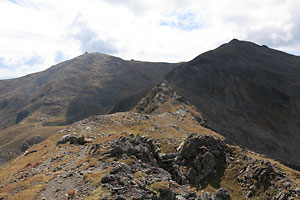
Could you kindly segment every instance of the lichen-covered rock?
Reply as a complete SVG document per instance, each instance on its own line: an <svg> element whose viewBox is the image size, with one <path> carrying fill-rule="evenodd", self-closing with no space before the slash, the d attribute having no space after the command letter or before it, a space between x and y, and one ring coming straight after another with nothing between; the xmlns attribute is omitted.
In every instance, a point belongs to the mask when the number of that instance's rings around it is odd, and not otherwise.
<svg viewBox="0 0 300 200"><path fill-rule="evenodd" d="M251 197L255 196L256 191L267 191L271 188L275 188L279 192L276 194L270 194L269 196L275 199L281 199L281 200L290 198L291 199L297 195L293 188L296 188L297 186L290 178L287 173L282 173L282 169L268 161L260 160L246 156L242 156L239 160L239 165L242 165L242 168L239 173L237 180L242 186L247 198L251 198Z"/></svg>
<svg viewBox="0 0 300 200"><path fill-rule="evenodd" d="M187 138L183 140L183 141L177 150L178 154L176 161L179 166L186 166L188 169L185 175L188 181L193 184L197 185L198 184L209 175L215 173L217 169L216 165L221 166L226 166L226 157L230 154L230 150L222 140L214 138L213 136L206 135L202 136L198 136L195 134L190 134Z"/></svg>
<svg viewBox="0 0 300 200"><path fill-rule="evenodd" d="M159 150L159 148L153 144L153 140L150 140L145 137L136 136L134 137L121 137L117 140L111 145L112 149L107 154L112 157L119 157L123 154L125 154L129 156L134 156L139 159L140 159L144 162L153 165L157 165L157 161Z"/></svg>

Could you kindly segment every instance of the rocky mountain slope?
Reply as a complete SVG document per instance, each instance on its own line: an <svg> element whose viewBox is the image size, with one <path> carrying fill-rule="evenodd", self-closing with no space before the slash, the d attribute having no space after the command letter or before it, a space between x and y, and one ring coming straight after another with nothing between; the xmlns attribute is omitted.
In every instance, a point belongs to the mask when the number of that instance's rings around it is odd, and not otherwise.
<svg viewBox="0 0 300 200"><path fill-rule="evenodd" d="M21 151L22 145L38 136L43 140L53 134L59 127L93 115L125 110L129 110L132 107L163 77L178 64L157 63L134 61L126 61L119 58L99 53L86 53L78 57L61 63L41 72L33 74L20 78L0 81L0 165L8 160L18 155ZM131 101L124 101L129 98Z"/></svg>
<svg viewBox="0 0 300 200"><path fill-rule="evenodd" d="M253 43L234 40L216 49L202 54L191 61L176 68L165 77L178 92L188 100L204 117L211 128L236 144L276 159L297 169L300 169L300 63L300 57L295 56L271 49L266 46L260 46Z"/></svg>
<svg viewBox="0 0 300 200"><path fill-rule="evenodd" d="M44 123L61 124L67 124L87 117L94 114L104 114L110 111L117 103L126 98L140 95L144 96L146 92L152 88L154 84L168 73L177 64L143 62L135 61L126 61L116 57L98 53L85 53L79 57L63 62L44 71L26 76L18 79L4 80L0 80L0 128L18 123L25 119L30 120L43 121Z"/></svg>
<svg viewBox="0 0 300 200"><path fill-rule="evenodd" d="M129 61L99 53L85 54L52 67L45 71L16 79L0 81L0 199L150 199L193 200L264 199L285 200L300 199L300 175L299 171L300 161L300 78L300 58L248 42L234 40L214 50L204 53L189 62L176 64Z"/></svg>
<svg viewBox="0 0 300 200"><path fill-rule="evenodd" d="M202 117L200 113L173 89L169 86L168 82L164 81L152 89L132 111L105 115L94 116L77 122L59 131L55 134L42 142L29 148L23 155L11 161L0 168L0 199L144 199L160 199L177 200L196 199L200 200L259 199L299 199L300 191L298 187L300 183L300 173L284 166L276 161L264 158L257 154L233 145L226 144L224 137L202 126Z"/></svg>

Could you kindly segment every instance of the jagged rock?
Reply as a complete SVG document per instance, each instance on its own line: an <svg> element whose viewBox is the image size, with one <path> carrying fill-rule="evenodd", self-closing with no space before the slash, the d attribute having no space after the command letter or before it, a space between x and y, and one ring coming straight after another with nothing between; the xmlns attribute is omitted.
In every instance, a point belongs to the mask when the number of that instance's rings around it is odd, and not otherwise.
<svg viewBox="0 0 300 200"><path fill-rule="evenodd" d="M208 135L200 136L195 136L191 135L182 142L184 142L182 146L178 149L180 155L186 159L190 159L194 158L200 153L204 153L205 149L200 149L200 147L204 147L206 148L217 156L221 156L222 155L218 155L220 151L225 153L228 152L228 149L223 141L219 140L217 140L213 137ZM225 159L225 154L224 157Z"/></svg>
<svg viewBox="0 0 300 200"><path fill-rule="evenodd" d="M159 149L154 145L152 140L148 140L148 139L144 137L137 136L133 138L123 137L121 137L110 146L112 146L112 150L107 153L109 156L113 157L117 156L118 157L122 155L123 154L125 154L129 156L134 156L146 163L153 165L157 165L157 161Z"/></svg>
<svg viewBox="0 0 300 200"><path fill-rule="evenodd" d="M218 190L214 195L214 200L231 200L231 198L228 190L224 188L222 188Z"/></svg>
<svg viewBox="0 0 300 200"><path fill-rule="evenodd" d="M40 143L43 139L39 136L35 136L31 138L23 143L21 148L22 152L25 152L27 149L35 144L36 144Z"/></svg>
<svg viewBox="0 0 300 200"><path fill-rule="evenodd" d="M271 162L261 160L261 161L255 159L251 159L245 156L244 161L244 168L240 171L240 175L237 178L237 180L247 187L249 191L247 194L251 195L252 191L256 190L260 188L264 190L267 190L274 180L281 180L284 176L279 173L276 172L272 166ZM290 183L287 178L287 182L286 180L283 185L287 188L291 187L290 186Z"/></svg>
<svg viewBox="0 0 300 200"><path fill-rule="evenodd" d="M136 112L150 114L157 114L162 112L161 105L167 102L170 102L170 104L175 105L182 103L183 104L187 104L186 100L174 90L166 80L161 80L163 81L159 83L148 93L147 97L146 95L135 107L134 110Z"/></svg>
<svg viewBox="0 0 300 200"><path fill-rule="evenodd" d="M175 160L178 165L187 166L188 168L186 175L186 178L193 184L198 184L206 177L210 174L216 172L216 165L225 166L226 164L226 155L230 154L230 150L222 140L216 139L212 136L205 135L203 136L198 136L192 133L185 139L183 141L177 150L178 150L178 155Z"/></svg>
<svg viewBox="0 0 300 200"><path fill-rule="evenodd" d="M174 158L178 155L175 153L159 153L159 159L164 162L173 161L174 161Z"/></svg>
<svg viewBox="0 0 300 200"><path fill-rule="evenodd" d="M213 200L213 198L211 194L207 192L204 191L198 198L198 200Z"/></svg>
<svg viewBox="0 0 300 200"><path fill-rule="evenodd" d="M115 180L115 176L113 175L107 174L101 179L101 183L109 183L114 181Z"/></svg>
<svg viewBox="0 0 300 200"><path fill-rule="evenodd" d="M288 200L288 196L283 192L279 192L275 197L274 199L277 200Z"/></svg>

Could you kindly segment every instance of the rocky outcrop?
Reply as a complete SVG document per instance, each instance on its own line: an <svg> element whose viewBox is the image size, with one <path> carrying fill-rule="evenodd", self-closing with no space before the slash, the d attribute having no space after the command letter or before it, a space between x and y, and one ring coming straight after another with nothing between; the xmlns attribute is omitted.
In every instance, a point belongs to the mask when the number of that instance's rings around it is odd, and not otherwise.
<svg viewBox="0 0 300 200"><path fill-rule="evenodd" d="M185 176L189 183L194 184L192 185L197 185L209 175L216 174L218 169L225 168L227 162L230 162L226 158L230 156L230 150L223 141L207 135L203 136L197 136L192 134L184 140L181 144L177 150L179 155L176 158L176 163L180 166L185 166L188 170L185 172Z"/></svg>
<svg viewBox="0 0 300 200"><path fill-rule="evenodd" d="M116 159L106 167L111 169L109 172L105 174L101 180L102 186L106 190L110 192L116 199L129 199L134 196L134 199L145 199L162 200L166 199L173 200L197 199L197 195L195 192L184 186L180 185L173 180L172 179L172 175L165 169L160 166L161 164L162 155L158 146L155 141L138 135L128 134L128 136L125 132L124 136L117 139L110 144L110 150L103 154ZM93 146L89 153L95 156L97 155L97 148L101 148L99 144L98 146ZM162 157L165 159L169 156L166 155Z"/></svg>
<svg viewBox="0 0 300 200"><path fill-rule="evenodd" d="M154 166L157 165L157 161L159 149L158 147L154 145L154 141L145 137L135 136L135 138L132 134L128 137L122 137L117 140L111 145L112 149L112 150L107 153L109 156L114 157L119 157L123 154L125 154L128 156L133 156L139 159L145 163L147 163Z"/></svg>
<svg viewBox="0 0 300 200"><path fill-rule="evenodd" d="M194 185L198 184L208 176L215 173L219 165L225 167L226 163L226 156L229 156L230 152L229 148L222 141L211 136L199 136L192 134L184 140L175 153L160 153L159 145L153 140L144 137L132 135L121 137L110 144L111 149L104 154L119 160L131 160L130 165L121 164L117 164L110 172L103 177L101 181L107 189L112 190L117 187L120 194L124 195L121 197L126 199L132 192L132 186L128 187L121 186L122 182L131 182L134 178L133 172L138 173L143 176L143 184L151 185L149 190L142 189L134 191L141 197L137 199L168 199L173 200L197 199L204 199L209 197L213 200L230 199L229 192L225 189L217 191L213 196L208 193L199 197L193 192L185 188L187 184ZM97 153L95 145L90 152ZM182 169L187 168L189 169L186 171ZM137 184L135 181L133 185Z"/></svg>
<svg viewBox="0 0 300 200"><path fill-rule="evenodd" d="M169 105L186 104L187 104L187 102L184 97L177 93L166 80L163 80L155 86L135 107L133 109L135 112L149 114L157 114L161 113L165 111L162 105L169 103Z"/></svg>
<svg viewBox="0 0 300 200"><path fill-rule="evenodd" d="M274 196L274 200L292 199L297 196L297 185L289 177L286 173L285 173L277 166L268 161L255 159L245 156L244 156L239 159L243 161L243 166L239 173L239 175L237 178L238 181L244 189L246 194L246 198L250 198L256 195L260 191L266 191L273 186L277 192Z"/></svg>
<svg viewBox="0 0 300 200"><path fill-rule="evenodd" d="M68 135L64 135L57 143L57 145L65 144L69 142L71 144L83 145L87 143L91 142L91 139L86 138L83 136L79 136L75 134L66 134Z"/></svg>
<svg viewBox="0 0 300 200"><path fill-rule="evenodd" d="M300 114L299 104L300 100L300 84L294 84L299 82L300 72L300 60L299 56L295 56L249 42L234 40L213 50L200 55L191 61L180 66L171 71L165 78L172 86L177 91L191 104L196 107L201 114L207 121L209 127L229 140L242 147L253 151L262 153L269 157L288 164L295 169L300 170L300 150L299 146L300 136L300 128L299 124Z"/></svg>
<svg viewBox="0 0 300 200"><path fill-rule="evenodd" d="M35 136L31 138L23 143L21 148L22 152L25 152L27 149L35 144L41 143L40 142L44 139L39 136Z"/></svg>
<svg viewBox="0 0 300 200"><path fill-rule="evenodd" d="M198 200L231 200L230 194L229 194L228 190L224 188L220 188L214 195L211 195L211 194L207 192L203 192L199 197Z"/></svg>

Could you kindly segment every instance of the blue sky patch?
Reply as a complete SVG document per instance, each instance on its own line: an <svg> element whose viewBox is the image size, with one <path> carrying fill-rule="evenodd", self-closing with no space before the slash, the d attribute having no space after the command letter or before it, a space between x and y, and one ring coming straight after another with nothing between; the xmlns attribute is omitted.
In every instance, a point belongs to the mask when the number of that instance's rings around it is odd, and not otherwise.
<svg viewBox="0 0 300 200"><path fill-rule="evenodd" d="M32 57L25 61L24 64L27 65L32 66L33 65L37 65L43 63L43 60L41 56L32 56Z"/></svg>
<svg viewBox="0 0 300 200"><path fill-rule="evenodd" d="M62 62L62 61L66 60L66 58L62 51L56 51L55 56L55 62L58 63Z"/></svg>
<svg viewBox="0 0 300 200"><path fill-rule="evenodd" d="M174 28L183 30L187 31L199 29L203 27L204 25L197 20L197 17L195 13L191 12L186 12L184 13L172 13L169 15L167 15L167 18L171 18L163 21L161 21L160 25L163 26L168 26Z"/></svg>
<svg viewBox="0 0 300 200"><path fill-rule="evenodd" d="M10 66L6 64L5 65L4 58L2 57L0 57L0 68L9 68Z"/></svg>
<svg viewBox="0 0 300 200"><path fill-rule="evenodd" d="M19 5L21 5L21 2L18 0L8 0L9 2Z"/></svg>

